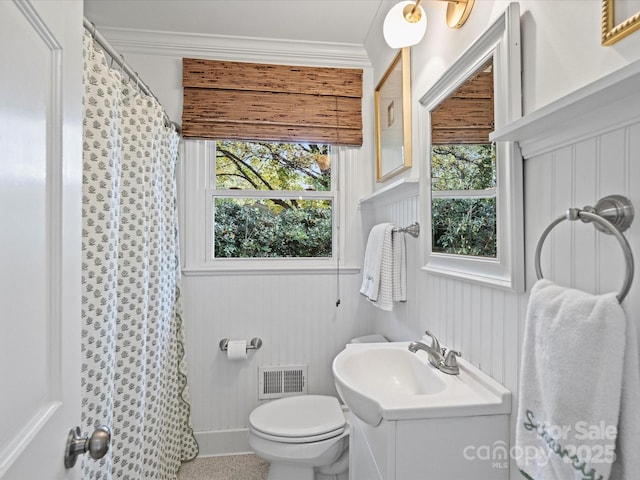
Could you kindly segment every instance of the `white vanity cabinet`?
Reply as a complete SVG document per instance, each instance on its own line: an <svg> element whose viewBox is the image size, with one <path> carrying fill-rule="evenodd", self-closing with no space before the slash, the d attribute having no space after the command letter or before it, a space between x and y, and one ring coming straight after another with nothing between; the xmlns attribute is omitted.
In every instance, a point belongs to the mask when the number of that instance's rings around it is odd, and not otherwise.
<svg viewBox="0 0 640 480"><path fill-rule="evenodd" d="M507 480L509 476L509 414L480 416L387 421L383 419L378 426L374 427L360 420L354 415L350 415L351 428L350 441L350 480Z"/></svg>
<svg viewBox="0 0 640 480"><path fill-rule="evenodd" d="M350 443L350 480L507 480L509 476L509 421L511 410L511 392L494 379L462 358L458 359L459 373L454 375L444 373L430 363L426 352L409 350L410 342L389 342L375 344L349 345L333 359L333 372L337 391L349 409L351 426Z"/></svg>

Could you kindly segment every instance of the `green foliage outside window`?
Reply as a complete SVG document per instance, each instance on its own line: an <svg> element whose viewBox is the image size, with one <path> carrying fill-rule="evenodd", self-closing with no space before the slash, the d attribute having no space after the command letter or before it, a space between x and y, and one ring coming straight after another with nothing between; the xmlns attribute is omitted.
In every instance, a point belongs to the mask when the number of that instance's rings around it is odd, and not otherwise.
<svg viewBox="0 0 640 480"><path fill-rule="evenodd" d="M493 144L473 145L460 145L436 145L432 147L432 175L433 181L432 191L444 193L433 197L432 202L432 248L434 252L490 257L497 257L496 226L496 196L483 194L489 189L494 189L496 185L495 150ZM446 191L467 191L468 195L452 192L447 195Z"/></svg>
<svg viewBox="0 0 640 480"><path fill-rule="evenodd" d="M331 190L331 169L328 146L322 145L219 141L216 145L216 188L225 190L264 191L264 196L228 195L216 196L214 202L214 257L219 258L270 258L295 257L299 258L328 257L332 256L332 200L313 198L303 192L323 192ZM284 197L276 195L278 191L299 191L299 195Z"/></svg>
<svg viewBox="0 0 640 480"><path fill-rule="evenodd" d="M330 201L299 201L296 208L283 209L271 200L217 198L215 202L215 257L220 258L331 257L332 248L332 223Z"/></svg>
<svg viewBox="0 0 640 480"><path fill-rule="evenodd" d="M331 187L331 174L328 145L270 143L266 142L252 142L218 141L216 145L216 189L295 190L305 190L328 191Z"/></svg>
<svg viewBox="0 0 640 480"><path fill-rule="evenodd" d="M436 252L489 257L496 257L496 251L495 198L475 199L450 199L441 198L432 200L433 236L433 251Z"/></svg>

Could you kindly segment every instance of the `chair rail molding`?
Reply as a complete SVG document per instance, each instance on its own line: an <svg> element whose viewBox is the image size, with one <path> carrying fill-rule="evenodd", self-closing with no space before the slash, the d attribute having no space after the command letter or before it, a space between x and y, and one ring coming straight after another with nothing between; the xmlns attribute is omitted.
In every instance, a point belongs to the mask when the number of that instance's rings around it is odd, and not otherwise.
<svg viewBox="0 0 640 480"><path fill-rule="evenodd" d="M560 148L603 133L610 132L637 122L640 115L640 61L636 61L590 84L495 131L489 138L493 141L515 141L519 143L523 157L528 160Z"/></svg>
<svg viewBox="0 0 640 480"><path fill-rule="evenodd" d="M419 192L419 178L411 178L407 177L390 183L359 200L359 206L371 206L382 203L388 203L414 196L417 196Z"/></svg>

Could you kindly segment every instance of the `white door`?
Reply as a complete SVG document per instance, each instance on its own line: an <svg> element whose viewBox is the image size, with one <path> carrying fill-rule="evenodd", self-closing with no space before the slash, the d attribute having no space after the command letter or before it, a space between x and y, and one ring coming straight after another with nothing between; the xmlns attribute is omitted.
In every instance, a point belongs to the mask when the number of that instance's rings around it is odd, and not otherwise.
<svg viewBox="0 0 640 480"><path fill-rule="evenodd" d="M82 1L0 0L0 480L77 479L81 468L66 469L62 461L69 429L80 423L80 308L82 132L81 128L82 64Z"/></svg>

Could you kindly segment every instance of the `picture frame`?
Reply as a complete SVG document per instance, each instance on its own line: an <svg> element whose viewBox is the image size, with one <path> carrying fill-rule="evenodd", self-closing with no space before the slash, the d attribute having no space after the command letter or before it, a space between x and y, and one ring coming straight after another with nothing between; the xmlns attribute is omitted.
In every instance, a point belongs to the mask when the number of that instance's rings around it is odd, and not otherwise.
<svg viewBox="0 0 640 480"><path fill-rule="evenodd" d="M624 38L640 28L640 11L636 12L622 11L617 12L618 19L616 19L616 10L620 10L624 5L627 9L630 7L629 2L625 3L615 0L603 0L602 5L602 46L609 46Z"/></svg>
<svg viewBox="0 0 640 480"><path fill-rule="evenodd" d="M412 167L411 116L410 66L410 48L404 47L396 56L377 85L374 92L375 106L376 152L376 180L380 183Z"/></svg>

